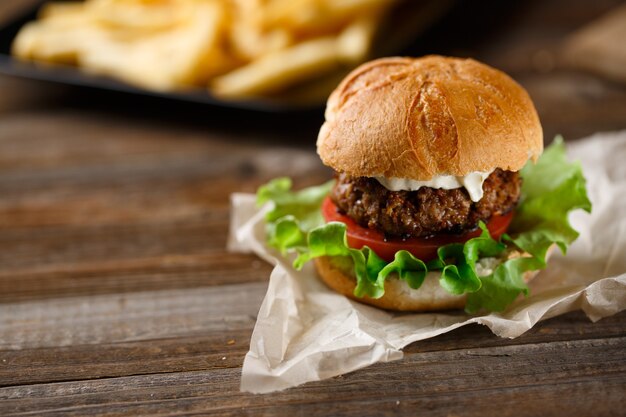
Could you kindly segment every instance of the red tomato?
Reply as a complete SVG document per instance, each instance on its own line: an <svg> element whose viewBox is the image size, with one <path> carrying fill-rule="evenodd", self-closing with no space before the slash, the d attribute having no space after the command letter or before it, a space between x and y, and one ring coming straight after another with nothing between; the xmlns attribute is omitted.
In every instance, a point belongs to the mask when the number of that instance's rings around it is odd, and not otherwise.
<svg viewBox="0 0 626 417"><path fill-rule="evenodd" d="M395 239L385 239L383 234L375 230L362 227L347 216L340 213L334 203L327 196L322 205L322 214L327 222L338 221L347 225L347 240L350 247L357 249L367 246L373 250L379 256L387 261L393 260L396 252L400 250L407 250L419 259L426 261L436 258L438 247L451 243L462 243L481 234L481 229L459 235L442 234L425 238ZM503 216L494 215L487 223L487 227L492 237L497 240L507 229L513 217L513 211Z"/></svg>

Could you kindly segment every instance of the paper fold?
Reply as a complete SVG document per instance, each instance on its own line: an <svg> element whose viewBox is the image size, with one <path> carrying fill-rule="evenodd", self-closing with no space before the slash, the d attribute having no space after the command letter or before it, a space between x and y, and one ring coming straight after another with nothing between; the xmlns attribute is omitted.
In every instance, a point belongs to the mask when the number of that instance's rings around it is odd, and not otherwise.
<svg viewBox="0 0 626 417"><path fill-rule="evenodd" d="M285 259L265 244L263 219L265 210L256 208L254 194L235 194L231 197L232 213L228 250L254 253L276 266L271 275L267 293L259 312L242 372L241 390L256 393L266 393L343 374L375 363L401 359L401 349L410 343L439 335L470 323L486 324L497 336L514 338L528 330L540 320L581 309L594 321L621 311L626 307L626 163L626 131L608 134L599 134L568 146L569 157L581 160L587 181L588 193L594 205L592 215L577 211L571 217L572 224L581 234L566 256L558 253L551 258L548 268L540 273L530 284L531 295L515 303L505 312L473 317L460 312L409 314L394 314L352 301L327 288L316 276L312 265L306 265L302 271L295 271L291 265L292 259Z"/></svg>

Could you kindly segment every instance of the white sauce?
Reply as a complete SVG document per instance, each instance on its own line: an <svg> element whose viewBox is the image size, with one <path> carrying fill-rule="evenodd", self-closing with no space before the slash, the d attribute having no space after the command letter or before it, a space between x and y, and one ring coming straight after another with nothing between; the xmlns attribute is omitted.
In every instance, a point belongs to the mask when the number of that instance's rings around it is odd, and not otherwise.
<svg viewBox="0 0 626 417"><path fill-rule="evenodd" d="M473 172L463 176L444 175L435 177L430 180L424 181L391 177L392 178L378 177L374 177L378 182L390 191L415 191L422 187L428 187L449 190L463 187L467 190L472 201L477 203L483 196L483 184L486 179L493 171L487 172Z"/></svg>
<svg viewBox="0 0 626 417"><path fill-rule="evenodd" d="M502 262L500 259L492 257L488 257L486 258L480 258L477 262L475 266L476 268L476 272L479 277L485 277L492 274L498 266Z"/></svg>

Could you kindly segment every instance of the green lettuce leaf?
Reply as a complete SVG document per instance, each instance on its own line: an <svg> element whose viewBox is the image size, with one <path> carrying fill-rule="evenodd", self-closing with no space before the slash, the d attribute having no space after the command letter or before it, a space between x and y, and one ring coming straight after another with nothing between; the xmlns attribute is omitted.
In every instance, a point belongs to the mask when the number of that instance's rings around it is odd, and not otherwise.
<svg viewBox="0 0 626 417"><path fill-rule="evenodd" d="M521 172L523 180L522 191L522 201L517 210L510 228L513 243L518 247L538 258L545 259L545 253L552 244L557 244L564 254L568 247L578 236L578 233L569 225L568 214L571 210L580 209L590 212L592 206L586 192L586 183L579 163L569 163L566 158L565 147L561 137L557 137L554 142L544 153L535 165L527 165Z"/></svg>
<svg viewBox="0 0 626 417"><path fill-rule="evenodd" d="M393 273L415 290L420 287L429 271L437 271L440 275L439 283L447 291L456 295L467 294L466 311L472 313L482 310L502 311L521 294L529 294L523 278L525 272L545 268L547 250L555 244L564 252L579 234L569 224L568 213L576 209L592 210L586 192L585 183L580 164L567 162L564 145L559 137L551 144L535 165L530 162L521 172L523 183L521 200L508 234L499 241L492 239L484 223L480 222L481 235L462 244L449 244L439 248L437 258L426 263L404 250L397 252L391 262L384 261L370 248L355 249L348 247L345 224L338 222L325 223L320 212L321 203L332 187L333 182L292 192L289 178L279 178L258 189L257 198L259 206L269 202L273 205L266 215L268 244L285 253L298 253L293 266L299 269L307 262L320 256L332 256L334 262L346 269L353 268L357 282L354 292L355 296L378 298L384 295L385 280ZM481 258L495 258L497 266L489 275L478 276L477 264ZM530 255L507 260L507 255L514 248Z"/></svg>
<svg viewBox="0 0 626 417"><path fill-rule="evenodd" d="M428 269L425 263L417 258L407 251L401 250L396 253L393 261L385 265L379 272L380 284L384 291L384 281L390 273L396 273L401 279L406 281L411 288L418 289L423 283L427 273Z"/></svg>
<svg viewBox="0 0 626 417"><path fill-rule="evenodd" d="M561 137L557 137L551 146L547 148L536 164L528 163L521 172L523 180L521 201L517 209L509 231L510 236L503 236L503 241L528 253L530 257L511 259L498 266L492 275L482 278L482 290L468 295L466 307L467 312L475 312L482 309L493 311L502 311L522 293L528 295L528 288L523 280L524 273L545 268L548 249L555 243L564 254L569 246L579 235L570 225L568 215L572 210L581 209L591 212L591 203L586 194L586 184L580 164L567 161L565 147Z"/></svg>
<svg viewBox="0 0 626 417"><path fill-rule="evenodd" d="M291 191L292 182L290 178L282 177L273 180L259 188L257 192L257 207L269 202L273 205L266 215L266 228L269 244L278 249L284 254L293 249L299 251L306 248L307 234L310 230L325 223L320 211L321 203L332 187L334 182L330 181L319 186L314 186L295 192Z"/></svg>
<svg viewBox="0 0 626 417"><path fill-rule="evenodd" d="M482 231L480 236L469 240L463 244L451 244L443 246L438 249L438 257L439 263L431 263L431 270L442 270L440 281L440 285L450 293L458 295L477 292L482 287L482 283L476 272L476 263L480 257L494 257L499 255L506 249L505 245L492 239L488 231L486 226L483 222L479 222L479 226Z"/></svg>

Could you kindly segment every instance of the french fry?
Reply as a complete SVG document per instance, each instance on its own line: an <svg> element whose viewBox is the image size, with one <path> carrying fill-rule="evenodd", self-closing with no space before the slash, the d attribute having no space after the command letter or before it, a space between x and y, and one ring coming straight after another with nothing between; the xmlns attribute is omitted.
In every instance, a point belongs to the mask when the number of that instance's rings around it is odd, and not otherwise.
<svg viewBox="0 0 626 417"><path fill-rule="evenodd" d="M74 17L78 15L82 16L85 12L85 3L71 2L56 2L52 3L48 3L43 5L38 14L39 19L49 19L59 17L64 18L70 16L74 16Z"/></svg>
<svg viewBox="0 0 626 417"><path fill-rule="evenodd" d="M373 40L378 22L376 17L372 16L366 16L356 20L339 34L338 41L339 53L343 60L348 63L359 63L366 60Z"/></svg>
<svg viewBox="0 0 626 417"><path fill-rule="evenodd" d="M230 31L230 38L235 54L243 60L249 61L254 60L262 56L288 47L293 41L291 34L283 29L276 29L265 33L261 31L259 27L245 24L242 22L236 22L232 24Z"/></svg>
<svg viewBox="0 0 626 417"><path fill-rule="evenodd" d="M90 45L92 40L98 36L97 32L82 15L66 15L50 17L38 23L30 23L24 26L12 44L12 54L26 60L37 60L65 64L76 64L81 51Z"/></svg>
<svg viewBox="0 0 626 417"><path fill-rule="evenodd" d="M325 37L304 42L283 50L263 56L258 60L213 80L212 87L215 93L222 96L233 97L252 96L275 91L308 78L313 75L323 73L337 66L340 58L337 40L333 37Z"/></svg>
<svg viewBox="0 0 626 417"><path fill-rule="evenodd" d="M90 0L86 5L88 12L101 24L108 25L112 27L147 32L172 28L190 19L194 9L194 4L188 0L161 0L157 1L135 0Z"/></svg>
<svg viewBox="0 0 626 417"><path fill-rule="evenodd" d="M13 43L13 54L20 58L76 65L91 73L111 76L141 87L158 90L172 90L189 86L208 86L217 94L228 97L268 94L299 84L302 90L305 81L339 68L343 69L367 59L376 29L387 8L397 0L87 0L80 2L51 3L42 8L38 21L24 26Z"/></svg>
<svg viewBox="0 0 626 417"><path fill-rule="evenodd" d="M393 4L397 0L275 0L268 8L265 24L269 26L277 26L286 27L295 33L303 35L318 35L322 33L336 32L355 18L365 15L375 16L378 11Z"/></svg>
<svg viewBox="0 0 626 417"><path fill-rule="evenodd" d="M219 39L219 32L222 10L218 3L207 2L196 4L192 20L185 25L175 29L131 42L118 41L112 38L108 38L92 48L83 52L79 63L92 72L116 77L136 85L156 90L171 90L181 86L187 86L195 84L194 76L204 61L209 60Z"/></svg>

